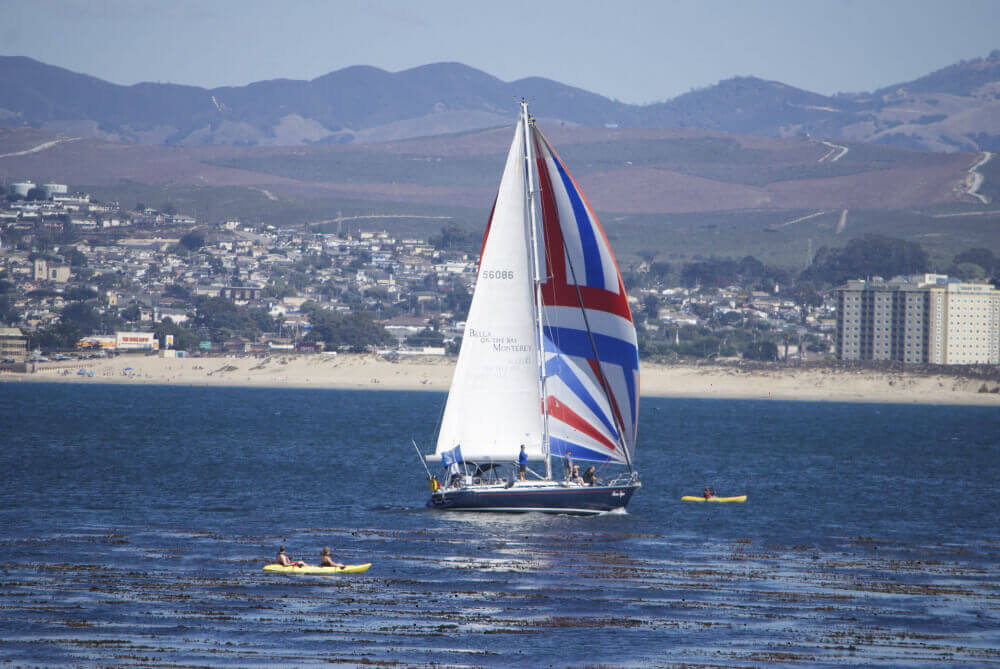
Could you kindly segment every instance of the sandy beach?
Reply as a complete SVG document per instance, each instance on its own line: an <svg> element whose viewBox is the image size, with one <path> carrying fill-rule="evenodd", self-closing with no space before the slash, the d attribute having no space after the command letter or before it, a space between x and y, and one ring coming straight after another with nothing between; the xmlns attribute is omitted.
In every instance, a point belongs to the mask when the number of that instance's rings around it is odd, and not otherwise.
<svg viewBox="0 0 1000 669"><path fill-rule="evenodd" d="M420 390L447 391L454 367L454 358L412 357L393 362L373 355L275 355L264 358L240 357L166 358L141 355L124 355L114 358L38 364L35 373L21 374L0 371L0 382L52 382L357 389ZM733 365L643 364L641 388L642 396L945 404L1000 406L1000 393L979 391L985 384L990 391L1000 387L1000 382L946 375L821 367L775 367L749 369Z"/></svg>

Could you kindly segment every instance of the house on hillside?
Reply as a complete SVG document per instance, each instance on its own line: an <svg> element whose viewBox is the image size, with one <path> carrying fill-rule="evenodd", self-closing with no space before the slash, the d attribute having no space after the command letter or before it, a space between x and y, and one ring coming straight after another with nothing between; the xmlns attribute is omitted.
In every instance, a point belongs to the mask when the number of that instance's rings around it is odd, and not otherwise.
<svg viewBox="0 0 1000 669"><path fill-rule="evenodd" d="M69 282L70 274L70 266L63 263L53 262L43 258L39 258L34 261L34 280L39 281L51 281L61 283Z"/></svg>

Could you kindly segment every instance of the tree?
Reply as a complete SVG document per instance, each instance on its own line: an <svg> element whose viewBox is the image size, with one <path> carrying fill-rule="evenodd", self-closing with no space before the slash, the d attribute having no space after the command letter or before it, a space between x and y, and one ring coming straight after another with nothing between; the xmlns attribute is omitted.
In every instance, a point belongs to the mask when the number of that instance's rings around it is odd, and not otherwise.
<svg viewBox="0 0 1000 669"><path fill-rule="evenodd" d="M964 281L974 281L988 279L989 273L982 265L972 262L962 262L953 265L949 268L948 273Z"/></svg>
<svg viewBox="0 0 1000 669"><path fill-rule="evenodd" d="M28 191L25 199L29 201L39 201L47 199L46 192L40 187L35 186Z"/></svg>
<svg viewBox="0 0 1000 669"><path fill-rule="evenodd" d="M778 349L776 343L769 341L757 341L749 344L744 350L743 355L744 359L766 361L776 361L778 358Z"/></svg>
<svg viewBox="0 0 1000 669"><path fill-rule="evenodd" d="M92 289L85 287L73 287L66 291L65 297L68 301L77 302L84 302L98 298L98 293Z"/></svg>
<svg viewBox="0 0 1000 669"><path fill-rule="evenodd" d="M474 253L478 251L478 247L481 241L476 234L468 232L456 223L448 223L442 227L440 234L431 236L427 241L438 250L444 250L461 251L469 253Z"/></svg>
<svg viewBox="0 0 1000 669"><path fill-rule="evenodd" d="M659 318L659 311L661 303L659 296L654 293L648 293L642 297L642 308L641 312L647 322L656 322Z"/></svg>
<svg viewBox="0 0 1000 669"><path fill-rule="evenodd" d="M959 265L963 263L973 263L980 266L988 273L993 274L1000 269L1000 261L991 250L984 248L971 248L956 255L953 260L953 265Z"/></svg>
<svg viewBox="0 0 1000 669"><path fill-rule="evenodd" d="M406 338L406 344L413 347L423 347L427 346L438 347L443 346L443 335L439 332L435 331L430 328L425 328L416 334Z"/></svg>
<svg viewBox="0 0 1000 669"><path fill-rule="evenodd" d="M59 239L60 243L64 245L75 243L80 240L82 236L79 230L73 225L71 216L68 214L64 214L59 217L62 227Z"/></svg>
<svg viewBox="0 0 1000 669"><path fill-rule="evenodd" d="M822 284L839 284L849 279L876 276L887 278L899 275L926 273L930 266L929 257L919 244L881 235L870 234L863 237L850 240L843 249L821 247L809 268L801 274L799 278Z"/></svg>
<svg viewBox="0 0 1000 669"><path fill-rule="evenodd" d="M225 328L238 329L242 322L241 309L227 298L217 297L203 297L198 300L196 322L200 325L213 329Z"/></svg>
<svg viewBox="0 0 1000 669"><path fill-rule="evenodd" d="M73 246L64 252L65 260L73 267L77 267L77 268L85 266L87 260L85 255Z"/></svg>
<svg viewBox="0 0 1000 669"><path fill-rule="evenodd" d="M660 261L650 263L649 273L653 279L662 281L668 277L672 270L671 263Z"/></svg>
<svg viewBox="0 0 1000 669"><path fill-rule="evenodd" d="M471 296L468 291L460 280L456 279L451 282L450 288L443 299L442 308L452 313L454 320L465 320L471 303Z"/></svg>
<svg viewBox="0 0 1000 669"><path fill-rule="evenodd" d="M289 286L285 280L280 277L273 277L269 283L264 287L263 294L266 297L281 299L285 297L296 295L294 289Z"/></svg>
<svg viewBox="0 0 1000 669"><path fill-rule="evenodd" d="M717 318L721 326L733 326L742 323L744 315L738 311L726 311Z"/></svg>
<svg viewBox="0 0 1000 669"><path fill-rule="evenodd" d="M267 309L263 308L247 309L247 315L252 326L259 332L275 332L278 328L278 324Z"/></svg>
<svg viewBox="0 0 1000 669"><path fill-rule="evenodd" d="M333 262L330 256L324 252L317 254L310 254L304 257L300 264L302 265L301 270L305 271L310 268L321 269L328 269L333 266Z"/></svg>
<svg viewBox="0 0 1000 669"><path fill-rule="evenodd" d="M361 248L355 251L352 259L346 268L352 271L356 271L370 264L372 260L370 252L366 249Z"/></svg>
<svg viewBox="0 0 1000 669"><path fill-rule="evenodd" d="M391 335L366 312L352 312L347 314L335 313L323 310L313 305L308 310L304 304L303 312L307 314L313 327L306 340L325 342L328 348L347 348L356 352L364 352L373 347L389 345L395 342L395 338Z"/></svg>
<svg viewBox="0 0 1000 669"><path fill-rule="evenodd" d="M650 248L643 248L638 251L637 254L645 263L648 266L652 264L655 259L659 254L658 250Z"/></svg>
<svg viewBox="0 0 1000 669"><path fill-rule="evenodd" d="M199 230L193 230L180 238L180 244L188 250L192 252L197 250L204 246L206 239L204 233Z"/></svg>
<svg viewBox="0 0 1000 669"><path fill-rule="evenodd" d="M183 286L176 284L168 284L164 289L163 294L164 296L187 301L190 301L192 296L189 290Z"/></svg>
<svg viewBox="0 0 1000 669"><path fill-rule="evenodd" d="M63 309L60 320L62 322L74 324L80 331L86 334L90 334L98 332L102 329L102 319L92 305L85 302L72 302Z"/></svg>
<svg viewBox="0 0 1000 669"><path fill-rule="evenodd" d="M160 340L162 346L166 346L166 335L172 335L174 338L172 348L178 350L186 350L190 351L197 348L201 339L195 331L185 328L179 324L175 324L169 317L164 319L155 327L154 332L155 336Z"/></svg>
<svg viewBox="0 0 1000 669"><path fill-rule="evenodd" d="M811 281L798 281L792 291L791 294L796 303L800 308L803 323L811 308L822 306L823 302L823 297L816 289Z"/></svg>
<svg viewBox="0 0 1000 669"><path fill-rule="evenodd" d="M14 323L20 320L20 313L15 306L15 296L8 293L0 293L0 323L5 323L7 324Z"/></svg>
<svg viewBox="0 0 1000 669"><path fill-rule="evenodd" d="M40 330L34 337L35 345L45 351L71 349L82 338L83 334L77 325L71 321L61 321L54 326L44 330Z"/></svg>
<svg viewBox="0 0 1000 669"><path fill-rule="evenodd" d="M121 310L120 316L125 320L132 323L136 322L140 319L141 311L140 307L138 303L133 302Z"/></svg>
<svg viewBox="0 0 1000 669"><path fill-rule="evenodd" d="M723 259L713 258L708 260L686 263L681 270L681 283L687 287L694 287L699 285L708 286L725 286L735 283L737 274L736 267L736 262L731 259Z"/></svg>
<svg viewBox="0 0 1000 669"><path fill-rule="evenodd" d="M99 275L95 280L95 282L98 286L100 290L105 291L110 289L120 284L121 278L116 272L107 272Z"/></svg>

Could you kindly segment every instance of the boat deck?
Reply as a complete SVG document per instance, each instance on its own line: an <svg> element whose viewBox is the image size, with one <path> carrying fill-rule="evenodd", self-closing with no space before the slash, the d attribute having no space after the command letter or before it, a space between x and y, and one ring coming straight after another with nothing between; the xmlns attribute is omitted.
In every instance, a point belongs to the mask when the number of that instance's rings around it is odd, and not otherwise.
<svg viewBox="0 0 1000 669"><path fill-rule="evenodd" d="M563 481L534 480L526 481L479 483L443 489L433 492L427 506L435 509L461 511L481 511L521 513L530 512L562 513L588 515L603 513L625 507L636 489L642 484L634 480L624 480L593 486Z"/></svg>

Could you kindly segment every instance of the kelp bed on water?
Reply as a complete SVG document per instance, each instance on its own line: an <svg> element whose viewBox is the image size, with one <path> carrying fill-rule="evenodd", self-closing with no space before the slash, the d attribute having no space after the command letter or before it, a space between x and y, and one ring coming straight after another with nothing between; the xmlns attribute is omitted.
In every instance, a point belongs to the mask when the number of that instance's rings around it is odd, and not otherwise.
<svg viewBox="0 0 1000 669"><path fill-rule="evenodd" d="M865 537L845 538L835 547L765 545L747 538L718 544L661 535L589 530L580 524L559 538L530 529L530 521L501 520L503 537L477 538L474 523L455 522L455 531L306 529L287 539L292 547L335 543L343 560L375 562L368 574L346 577L266 575L260 569L279 537L233 536L204 532L117 530L0 541L4 554L32 558L0 565L0 662L43 664L84 663L173 666L341 663L479 665L559 665L597 663L643 666L683 663L693 666L774 663L919 665L931 662L1000 664L1000 543L907 545Z"/></svg>

